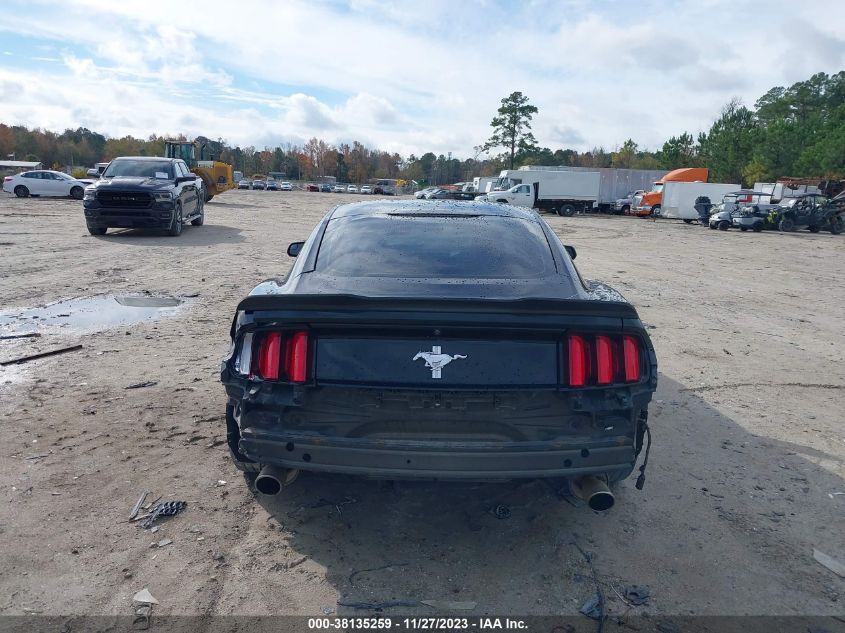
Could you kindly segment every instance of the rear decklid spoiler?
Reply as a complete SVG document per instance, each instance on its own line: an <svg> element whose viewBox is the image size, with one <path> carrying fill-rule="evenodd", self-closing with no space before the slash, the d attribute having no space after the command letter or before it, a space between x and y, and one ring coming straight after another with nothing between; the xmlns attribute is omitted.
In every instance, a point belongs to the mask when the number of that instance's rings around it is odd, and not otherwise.
<svg viewBox="0 0 845 633"><path fill-rule="evenodd" d="M590 299L530 299L502 300L490 299L365 297L357 295L285 294L250 295L239 303L231 332L234 337L239 315L250 313L262 320L280 319L284 320L297 319L313 323L336 322L340 319L356 322L399 323L423 322L431 324L440 323L444 325L464 322L469 315L485 315L491 323L499 321L515 325L523 323L527 326L556 326L563 317L570 326L580 323L588 325L601 321L607 326L622 327L623 322L640 321L634 306L625 302Z"/></svg>

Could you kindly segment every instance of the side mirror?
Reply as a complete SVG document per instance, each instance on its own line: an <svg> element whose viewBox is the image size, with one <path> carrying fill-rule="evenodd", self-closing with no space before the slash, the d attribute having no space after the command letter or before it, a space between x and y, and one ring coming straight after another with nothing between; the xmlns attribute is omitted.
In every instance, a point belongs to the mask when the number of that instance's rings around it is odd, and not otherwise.
<svg viewBox="0 0 845 633"><path fill-rule="evenodd" d="M301 251L304 245L304 240L299 242L294 242L290 244L287 249L287 254L291 257L297 257Z"/></svg>
<svg viewBox="0 0 845 633"><path fill-rule="evenodd" d="M572 260L576 259L577 253L576 249L573 246L569 245L564 245L564 247L567 252Z"/></svg>

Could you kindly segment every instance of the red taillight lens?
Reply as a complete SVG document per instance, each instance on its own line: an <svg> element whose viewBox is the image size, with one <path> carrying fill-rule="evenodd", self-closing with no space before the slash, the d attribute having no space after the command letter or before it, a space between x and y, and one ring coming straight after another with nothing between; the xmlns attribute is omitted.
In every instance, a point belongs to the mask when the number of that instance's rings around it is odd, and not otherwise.
<svg viewBox="0 0 845 633"><path fill-rule="evenodd" d="M304 331L298 332L270 332L263 335L260 340L257 358L255 363L258 376L265 380L277 380L281 379L299 383L305 382L308 374L308 333Z"/></svg>
<svg viewBox="0 0 845 633"><path fill-rule="evenodd" d="M271 380L276 380L279 378L281 355L281 346L282 334L278 332L270 332L262 338L259 350L258 361L258 371L261 378Z"/></svg>
<svg viewBox="0 0 845 633"><path fill-rule="evenodd" d="M570 386L585 386L590 372L590 362L588 345L585 339L580 336L574 335L569 337L568 355L569 383Z"/></svg>
<svg viewBox="0 0 845 633"><path fill-rule="evenodd" d="M567 352L565 362L567 373L564 381L569 387L601 386L637 382L642 378L642 368L640 354L641 343L639 337L628 335L621 336L601 334L593 335L574 335L567 336Z"/></svg>
<svg viewBox="0 0 845 633"><path fill-rule="evenodd" d="M597 377L597 383L601 385L612 384L614 377L614 364L613 343L609 336L596 336Z"/></svg>
<svg viewBox="0 0 845 633"><path fill-rule="evenodd" d="M624 369L625 382L634 382L639 380L641 368L639 351L639 347L637 339L631 336L623 336L623 343Z"/></svg>
<svg viewBox="0 0 845 633"><path fill-rule="evenodd" d="M294 332L288 339L286 343L285 362L285 371L290 381L300 383L305 382L307 375L308 347L308 336L307 332Z"/></svg>

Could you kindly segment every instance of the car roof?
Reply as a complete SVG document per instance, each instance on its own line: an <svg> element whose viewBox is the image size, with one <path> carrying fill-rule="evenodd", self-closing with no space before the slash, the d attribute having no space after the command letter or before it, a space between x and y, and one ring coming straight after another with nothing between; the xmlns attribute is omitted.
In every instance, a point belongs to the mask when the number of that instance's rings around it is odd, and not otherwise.
<svg viewBox="0 0 845 633"><path fill-rule="evenodd" d="M129 160L152 161L169 161L173 162L182 159L174 158L163 157L153 156L122 156L112 159L115 160L122 160L126 159Z"/></svg>
<svg viewBox="0 0 845 633"><path fill-rule="evenodd" d="M517 207L495 203L472 201L438 200L434 201L426 200L409 199L392 201L388 200L366 201L340 205L333 210L331 219L364 215L400 214L405 215L463 215L470 214L475 215L508 217L537 222L537 217L534 212Z"/></svg>

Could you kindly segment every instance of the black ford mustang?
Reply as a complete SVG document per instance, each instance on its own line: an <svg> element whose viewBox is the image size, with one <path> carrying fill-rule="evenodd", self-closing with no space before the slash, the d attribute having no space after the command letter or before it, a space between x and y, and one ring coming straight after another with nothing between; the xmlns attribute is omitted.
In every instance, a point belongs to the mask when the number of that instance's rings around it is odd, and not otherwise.
<svg viewBox="0 0 845 633"><path fill-rule="evenodd" d="M657 384L656 356L636 310L608 286L586 286L573 264L574 248L564 245L537 213L503 205L475 202L377 201L338 206L324 217L305 242L291 244L287 253L298 258L286 279L262 282L239 304L231 332L232 347L221 368L228 397L226 437L237 467L257 474L256 489L274 495L301 469L387 478L473 479L562 478L595 509L608 509L614 500L606 485L631 474L647 433L647 408ZM644 464L636 487L642 487Z"/></svg>

